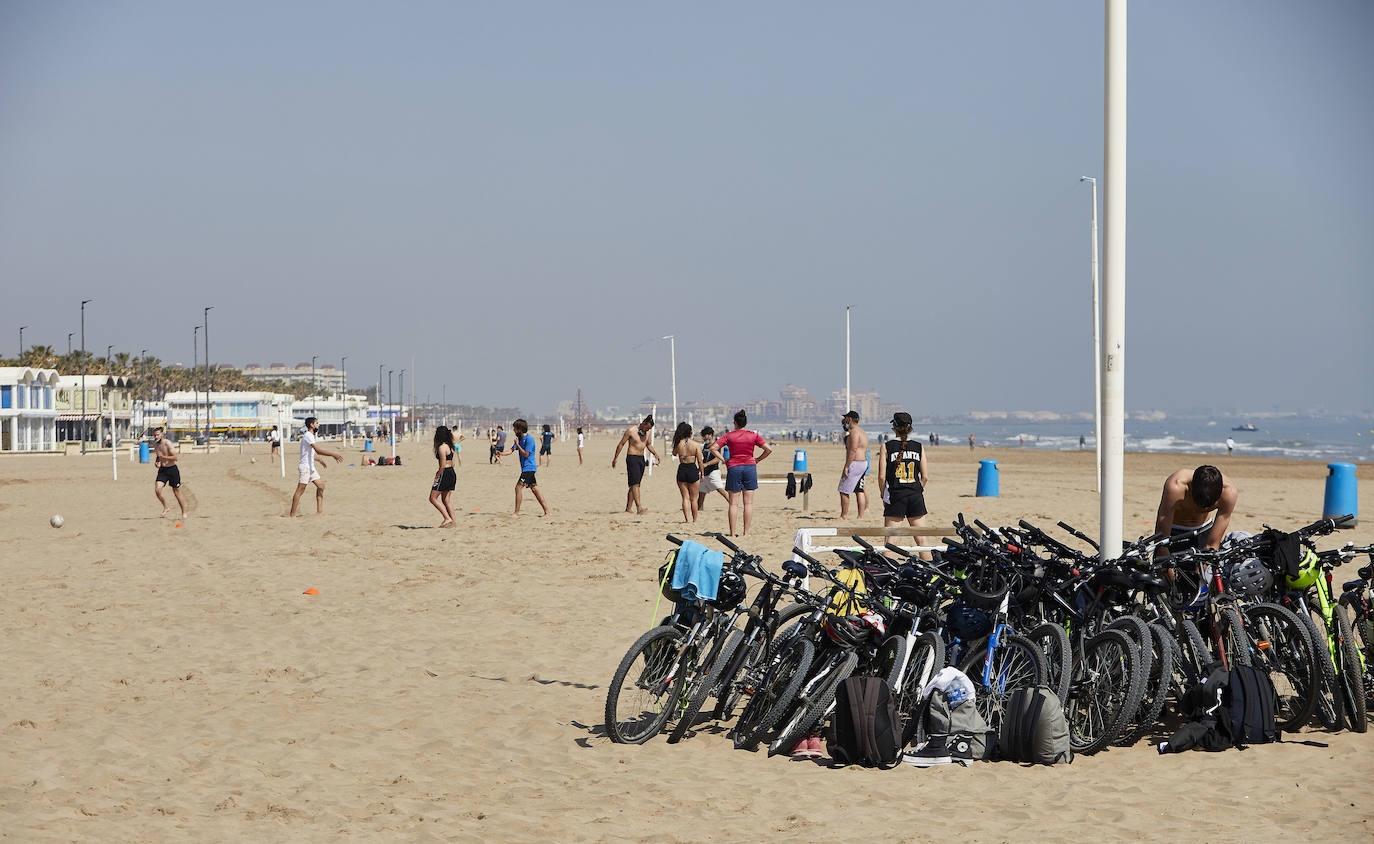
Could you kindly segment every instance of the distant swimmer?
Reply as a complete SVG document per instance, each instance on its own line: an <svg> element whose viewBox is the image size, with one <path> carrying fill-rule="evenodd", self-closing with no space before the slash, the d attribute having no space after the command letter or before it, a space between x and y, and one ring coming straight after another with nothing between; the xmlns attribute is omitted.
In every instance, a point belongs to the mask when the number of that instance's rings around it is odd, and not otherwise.
<svg viewBox="0 0 1374 844"><path fill-rule="evenodd" d="M654 426L653 416L646 416L644 420L636 426L626 428L616 448L611 465L615 469L622 449L626 450L626 467L628 487L625 512L631 512L631 506L640 514L647 512L642 506L640 488L647 464L645 454L646 449L652 457L661 462L661 458L653 447L649 436Z"/></svg>
<svg viewBox="0 0 1374 844"><path fill-rule="evenodd" d="M297 517L299 502L306 487L313 483L316 488L317 514L323 514L324 482L314 463L320 457L331 457L337 462L342 462L341 454L324 450L316 445L318 421L314 416L306 418L300 441L300 456L298 464L298 484L292 500L289 517Z"/></svg>
<svg viewBox="0 0 1374 844"><path fill-rule="evenodd" d="M864 485L869 466L867 455L869 443L868 435L860 425L860 416L856 411L850 410L842 417L841 423L845 431L846 454L838 488L840 496L840 515L843 520L848 518L850 494L855 496L857 507L857 518L863 518L867 505L867 497Z"/></svg>
<svg viewBox="0 0 1374 844"><path fill-rule="evenodd" d="M453 434L449 428L441 425L435 431L433 445L437 466L428 501L440 512L442 519L440 528L449 528L455 524L454 512L451 505L451 498L456 486L456 472L454 466L456 451Z"/></svg>
<svg viewBox="0 0 1374 844"><path fill-rule="evenodd" d="M181 480L178 463L179 455L174 445L165 438L163 427L153 428L154 450L154 464L157 469L155 484L155 495L162 507L161 516L165 516L169 509L162 492L164 486L170 487L179 505L181 517L186 518L186 507L181 491Z"/></svg>

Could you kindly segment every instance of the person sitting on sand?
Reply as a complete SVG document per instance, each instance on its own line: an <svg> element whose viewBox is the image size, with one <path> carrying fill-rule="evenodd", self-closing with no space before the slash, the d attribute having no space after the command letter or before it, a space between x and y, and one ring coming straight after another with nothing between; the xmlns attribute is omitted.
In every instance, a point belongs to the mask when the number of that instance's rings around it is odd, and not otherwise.
<svg viewBox="0 0 1374 844"><path fill-rule="evenodd" d="M636 426L627 427L616 447L611 466L615 468L622 449L626 449L626 467L628 487L625 512L630 513L632 505L639 515L647 512L642 506L640 488L647 464L645 454L646 449L655 460L662 461L651 442L650 433L654 426L653 416L646 416L644 420Z"/></svg>
<svg viewBox="0 0 1374 844"><path fill-rule="evenodd" d="M162 490L165 485L171 487L180 509L181 518L186 518L186 507L181 491L181 481L178 464L179 456L175 447L165 438L163 427L153 428L154 452L154 464L157 469L155 484L155 495L162 507L161 516L165 517L169 507L163 496Z"/></svg>

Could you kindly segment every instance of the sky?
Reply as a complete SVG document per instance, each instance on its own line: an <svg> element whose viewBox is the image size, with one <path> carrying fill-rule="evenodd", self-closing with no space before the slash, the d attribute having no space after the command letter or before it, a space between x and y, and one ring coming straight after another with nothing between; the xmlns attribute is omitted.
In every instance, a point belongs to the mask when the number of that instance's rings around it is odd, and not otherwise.
<svg viewBox="0 0 1374 844"><path fill-rule="evenodd" d="M844 385L844 305L853 305L852 382L922 414L1005 409L1090 410L1092 403L1090 190L1078 177L1102 173L1103 11L1102 2L836 3L90 2L3 0L0 24L0 349L40 343L63 349L87 297L86 344L189 363L193 329L210 305L211 358L229 364L347 360L351 385L372 383L378 366L410 370L417 396L546 412L581 388L593 408L670 398L669 334L676 336L678 399L740 402L794 382L821 398ZM1374 253L1374 4L1358 0L1157 0L1130 6L1125 355L1127 411L1218 408L1364 411L1374 408L1371 269Z"/></svg>

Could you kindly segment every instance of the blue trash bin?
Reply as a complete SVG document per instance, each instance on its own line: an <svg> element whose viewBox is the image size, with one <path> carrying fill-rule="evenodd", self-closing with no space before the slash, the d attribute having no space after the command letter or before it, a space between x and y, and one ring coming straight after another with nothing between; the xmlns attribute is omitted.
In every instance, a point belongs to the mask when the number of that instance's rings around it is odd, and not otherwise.
<svg viewBox="0 0 1374 844"><path fill-rule="evenodd" d="M145 441L139 443L139 463L146 463L150 462L150 450L149 443Z"/></svg>
<svg viewBox="0 0 1374 844"><path fill-rule="evenodd" d="M1331 518L1350 514L1358 516L1357 480L1355 475L1356 465L1351 463L1336 462L1328 464L1329 474L1326 480L1323 514L1323 518ZM1358 517L1343 526L1347 528L1355 527L1358 522Z"/></svg>
<svg viewBox="0 0 1374 844"><path fill-rule="evenodd" d="M807 452L803 449L797 449L794 453L794 463L793 472L807 472Z"/></svg>
<svg viewBox="0 0 1374 844"><path fill-rule="evenodd" d="M982 459L978 470L976 492L976 497L999 497L999 490L998 461L989 459Z"/></svg>
<svg viewBox="0 0 1374 844"><path fill-rule="evenodd" d="M364 451L369 453L373 451L373 446L372 439L370 438L365 440Z"/></svg>

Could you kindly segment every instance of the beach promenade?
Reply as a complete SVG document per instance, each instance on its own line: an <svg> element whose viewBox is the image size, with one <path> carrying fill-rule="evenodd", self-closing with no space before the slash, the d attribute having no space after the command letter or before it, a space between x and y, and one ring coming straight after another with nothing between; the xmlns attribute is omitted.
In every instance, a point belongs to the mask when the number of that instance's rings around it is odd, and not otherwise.
<svg viewBox="0 0 1374 844"><path fill-rule="evenodd" d="M470 436L453 499L457 528L443 531L426 498L435 467L426 442L401 444L403 467L362 467L356 449L326 469L326 515L284 518L296 480L292 447L284 479L262 444L208 456L183 449L181 471L195 507L185 521L157 518L152 466L120 462L119 482L111 481L109 457L8 456L1 458L0 679L0 831L16 840L525 840L788 841L895 839L1262 841L1319 832L1325 840L1370 840L1374 734L1303 732L1287 743L1228 753L1158 756L1147 741L1048 769L994 763L932 770L830 770L812 763L734 751L724 735L708 728L681 745L616 746L600 735L606 684L626 647L654 621L655 574L668 547L663 534L684 532L671 464L644 481L645 516L624 515L625 474L609 466L615 438L591 437L580 468L572 443L555 443L552 466L537 473L552 516L530 506L511 519L516 462L493 467ZM1063 519L1095 535L1094 453L956 447L931 448L928 499L933 525L963 514L994 524ZM1244 457L1126 454L1125 535L1150 534L1162 479L1173 469L1214 461L1241 489L1233 528L1296 527L1321 516L1325 464ZM834 487L843 457L839 446L806 444L815 483L809 516L776 485L759 490L754 535L738 541L776 570L800 526L841 527ZM978 459L1000 460L1000 498L973 498ZM710 496L696 531L725 530L724 500ZM1322 543L1374 542L1374 516ZM791 468L792 443L781 441L765 472ZM1374 466L1361 466L1364 507L1374 506ZM862 524L881 525L880 504Z"/></svg>

